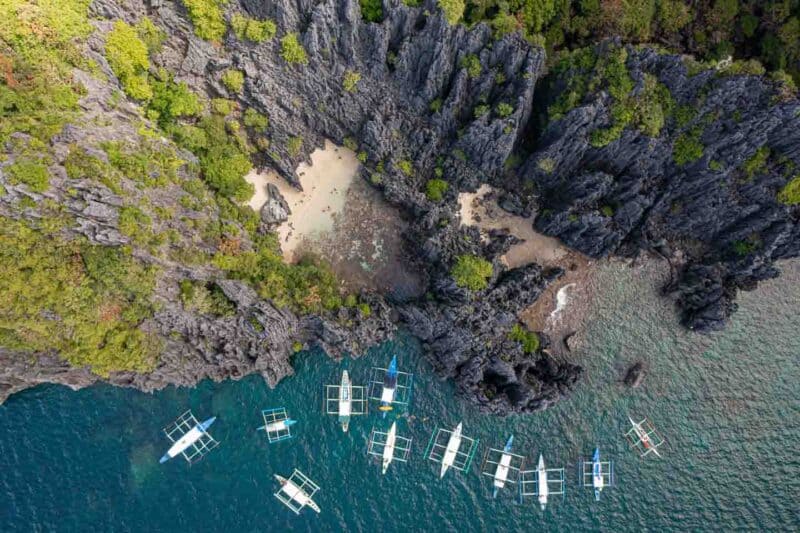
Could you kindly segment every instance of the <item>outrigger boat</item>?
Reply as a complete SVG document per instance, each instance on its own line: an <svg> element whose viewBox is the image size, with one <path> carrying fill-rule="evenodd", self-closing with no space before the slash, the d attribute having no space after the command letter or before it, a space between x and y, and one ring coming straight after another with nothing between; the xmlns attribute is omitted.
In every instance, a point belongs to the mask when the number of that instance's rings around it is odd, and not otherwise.
<svg viewBox="0 0 800 533"><path fill-rule="evenodd" d="M525 471L521 472L520 493L521 499L526 496L536 496L540 505L541 511L545 510L550 495L565 495L564 468L546 469L543 457L541 453L535 470Z"/></svg>
<svg viewBox="0 0 800 533"><path fill-rule="evenodd" d="M397 379L398 375L396 354L392 359L384 377L383 387L380 401L381 403L379 410L383 412L383 417L385 418L388 411L393 410L392 403L394 402L397 385Z"/></svg>
<svg viewBox="0 0 800 533"><path fill-rule="evenodd" d="M339 390L339 421L345 434L348 431L351 413L352 391L352 387L347 370L344 370Z"/></svg>
<svg viewBox="0 0 800 533"><path fill-rule="evenodd" d="M585 461L580 457L578 465L579 469L579 484L583 487L592 487L596 501L600 501L601 492L606 488L613 486L615 483L614 468L613 461L601 461L599 448L595 448L591 461Z"/></svg>
<svg viewBox="0 0 800 533"><path fill-rule="evenodd" d="M299 471L295 469L292 475L288 479L275 473L275 477L280 484L281 488L274 495L284 504L297 514L305 507L309 507L320 514L320 509L311 497L320 489L310 479Z"/></svg>
<svg viewBox="0 0 800 533"><path fill-rule="evenodd" d="M496 498L499 490L505 487L507 483L517 483L521 471L524 466L525 461L524 457L511 452L514 437L511 435L502 450L493 448L489 448L485 453L481 469L482 473L492 479L492 497Z"/></svg>
<svg viewBox="0 0 800 533"><path fill-rule="evenodd" d="M297 423L295 419L286 419L268 423L263 426L257 428L257 430L264 431L268 433L279 432L286 430L291 426Z"/></svg>
<svg viewBox="0 0 800 533"><path fill-rule="evenodd" d="M394 421L387 432L382 432L373 428L369 439L368 454L380 458L382 463L382 474L386 473L391 463L396 460L402 462L406 462L410 454L411 440L397 434L397 423Z"/></svg>
<svg viewBox="0 0 800 533"><path fill-rule="evenodd" d="M344 432L348 431L351 417L357 415L362 415L367 414L368 407L366 387L353 385L350 379L348 371L344 369L339 384L335 385L326 385L323 400L323 408L325 413L329 415L336 415L341 426Z"/></svg>
<svg viewBox="0 0 800 533"><path fill-rule="evenodd" d="M370 374L368 395L370 399L377 401L379 405L378 409L382 412L384 417L397 406L404 406L408 407L411 399L411 392L413 384L413 374L406 373L398 370L397 356L394 354L387 368L373 367Z"/></svg>
<svg viewBox="0 0 800 533"><path fill-rule="evenodd" d="M538 501L539 501L541 510L544 511L547 504L549 491L547 481L547 472L542 454L540 454L537 467L538 481L537 485L538 491Z"/></svg>
<svg viewBox="0 0 800 533"><path fill-rule="evenodd" d="M493 481L493 492L492 497L496 498L499 489L503 488L507 479L512 458L513 457L510 452L513 444L513 435L511 435L506 443L504 447L503 452L496 470Z"/></svg>
<svg viewBox="0 0 800 533"><path fill-rule="evenodd" d="M396 438L396 422L393 422L387 434L385 444L382 455L382 474L385 474L394 457Z"/></svg>
<svg viewBox="0 0 800 533"><path fill-rule="evenodd" d="M207 432L208 428L215 422L216 417L212 417L201 423L188 410L169 427L164 429L167 436L173 443L167 452L160 459L158 463L162 464L181 454L191 463L204 455L219 444Z"/></svg>
<svg viewBox="0 0 800 533"><path fill-rule="evenodd" d="M440 478L443 478L449 467L453 465L458 451L460 447L462 436L462 423L460 422L450 436L445 450L441 465L440 474Z"/></svg>
<svg viewBox="0 0 800 533"><path fill-rule="evenodd" d="M257 428L258 431L265 431L269 442L271 444L286 440L292 438L292 431L291 427L297 423L297 420L289 418L285 408L275 408L262 410L262 414L264 425Z"/></svg>
<svg viewBox="0 0 800 533"><path fill-rule="evenodd" d="M600 455L599 448L596 448L593 455L592 462L592 484L594 491L596 501L600 501L600 495L604 487L604 477L602 473L602 466L600 460Z"/></svg>
<svg viewBox="0 0 800 533"><path fill-rule="evenodd" d="M661 456L657 449L660 446L664 443L664 439L659 435L651 423L645 418L641 421L637 423L629 416L629 420L632 427L625 435L631 443L631 446L637 449L642 457L652 453L661 458Z"/></svg>
<svg viewBox="0 0 800 533"><path fill-rule="evenodd" d="M440 480L450 468L464 473L469 469L478 447L478 441L462 434L463 423L459 423L453 431L437 428L432 435L425 452L426 457L430 460L440 464Z"/></svg>

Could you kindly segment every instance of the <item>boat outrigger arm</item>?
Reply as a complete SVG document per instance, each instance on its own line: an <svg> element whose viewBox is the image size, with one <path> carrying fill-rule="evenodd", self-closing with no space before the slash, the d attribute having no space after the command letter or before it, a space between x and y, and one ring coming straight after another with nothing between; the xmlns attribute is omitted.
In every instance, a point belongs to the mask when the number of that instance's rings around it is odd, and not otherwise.
<svg viewBox="0 0 800 533"><path fill-rule="evenodd" d="M215 421L217 417L213 417L205 421L196 425L177 440L173 444L165 454L160 459L159 463L163 464L172 458L182 453L207 434L207 430Z"/></svg>
<svg viewBox="0 0 800 533"><path fill-rule="evenodd" d="M295 473L288 479L276 474L275 477L281 486L280 490L274 495L296 513L307 506L314 510L315 512L320 513L320 509L312 498L313 494L318 490L318 487L301 473L295 469ZM310 487L311 494L305 491L307 486ZM298 479L301 484L298 486Z"/></svg>

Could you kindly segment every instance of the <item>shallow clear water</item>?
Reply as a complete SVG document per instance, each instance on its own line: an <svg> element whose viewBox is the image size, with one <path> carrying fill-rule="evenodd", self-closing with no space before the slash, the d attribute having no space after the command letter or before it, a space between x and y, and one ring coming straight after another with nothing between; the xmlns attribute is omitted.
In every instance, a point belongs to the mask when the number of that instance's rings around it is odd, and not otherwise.
<svg viewBox="0 0 800 533"><path fill-rule="evenodd" d="M44 386L16 395L0 407L0 531L260 531L289 529L299 531L510 531L530 529L628 531L655 530L797 530L800 526L800 461L795 447L800 435L800 263L784 265L788 275L740 298L741 308L727 331L706 338L679 329L670 303L657 297L653 275L619 266L606 266L597 283L603 289L594 308L581 361L588 375L571 399L546 412L503 419L479 414L453 393L452 383L436 380L413 339L404 336L347 363L354 381L364 381L371 365L383 365L397 352L402 368L417 373L411 417L401 417L397 430L414 438L410 463L394 463L385 477L365 453L371 427L389 427L373 407L368 417L354 417L348 434L343 434L334 418L322 415L322 383L336 383L343 366L319 353L303 353L296 358L297 374L270 391L258 377L218 384L205 382L195 389L170 388L152 395L103 385L76 392L57 386ZM542 514L532 500L520 506L512 489L492 501L487 478L478 473L484 446L501 447L510 433L515 434L515 451L527 455L531 464L541 451L549 465L566 467L567 495L554 500ZM188 407L200 418L219 416L211 432L222 444L192 468L179 458L161 466L157 461L169 445L160 430ZM479 455L468 474L450 472L440 481L437 466L422 457L425 446L436 425L453 426L462 419L465 435L481 439ZM271 495L277 488L273 473L289 474L297 466L323 488L315 497L323 512L293 515ZM576 483L576 459L597 446L615 462L618 486L604 492L600 503ZM643 460L628 450L622 436L628 414L650 417L665 436L664 458ZM262 432L256 432L262 408L283 406L299 421L294 439L269 446ZM646 360L651 370L642 387L631 391L618 383L625 366L637 359Z"/></svg>

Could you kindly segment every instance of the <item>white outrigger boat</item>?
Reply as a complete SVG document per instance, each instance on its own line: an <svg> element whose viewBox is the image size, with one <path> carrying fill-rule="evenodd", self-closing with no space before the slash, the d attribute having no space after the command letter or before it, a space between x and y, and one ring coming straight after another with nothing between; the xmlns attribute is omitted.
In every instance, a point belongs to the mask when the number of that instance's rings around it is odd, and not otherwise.
<svg viewBox="0 0 800 533"><path fill-rule="evenodd" d="M664 440L658 433L650 421L646 417L637 423L629 415L629 420L632 427L625 435L632 447L638 451L642 458L653 452L657 457L662 457L656 448L664 444Z"/></svg>
<svg viewBox="0 0 800 533"><path fill-rule="evenodd" d="M273 495L277 498L294 512L298 514L304 507L308 506L316 512L320 514L320 509L313 499L313 495L319 490L319 487L300 471L295 469L291 476L287 479L275 473L275 477L280 484L280 489Z"/></svg>
<svg viewBox="0 0 800 533"><path fill-rule="evenodd" d="M459 423L449 437L448 441L441 464L440 475L440 479L443 478L449 467L453 465L457 454L461 444L462 434L462 423Z"/></svg>
<svg viewBox="0 0 800 533"><path fill-rule="evenodd" d="M339 413L338 418L344 433L348 431L350 419L352 403L352 390L350 381L347 370L344 370L339 390Z"/></svg>
<svg viewBox="0 0 800 533"><path fill-rule="evenodd" d="M382 474L386 473L391 463L395 460L406 462L410 453L411 439L397 435L397 423L393 422L388 432L381 432L373 429L369 441L368 454L378 457L380 457L382 465Z"/></svg>
<svg viewBox="0 0 800 533"><path fill-rule="evenodd" d="M520 498L527 496L536 496L540 505L541 510L545 511L550 495L565 495L564 468L546 469L542 453L540 454L536 470L523 471L521 474L520 491Z"/></svg>
<svg viewBox="0 0 800 533"><path fill-rule="evenodd" d="M160 458L159 463L163 464L172 458L181 455L191 464L199 460L212 449L219 444L206 430L215 422L216 417L212 417L201 423L195 418L191 411L186 411L168 427L164 428L165 435L173 444L165 454Z"/></svg>
<svg viewBox="0 0 800 533"><path fill-rule="evenodd" d="M292 432L291 427L297 423L297 421L289 418L285 408L277 408L262 410L262 416L264 421L264 425L257 428L257 430L266 432L270 444L278 442L292 438Z"/></svg>
<svg viewBox="0 0 800 533"><path fill-rule="evenodd" d="M595 448L591 461L585 461L581 458L579 461L579 484L584 487L590 487L593 489L596 501L599 501L601 493L605 488L613 486L615 482L613 461L602 461L601 458L599 448Z"/></svg>
<svg viewBox="0 0 800 533"><path fill-rule="evenodd" d="M488 449L484 457L482 469L483 474L492 478L492 497L496 498L499 490L505 487L506 483L516 483L518 479L520 471L524 467L525 457L511 453L513 442L513 435L511 435L502 450L492 448Z"/></svg>
<svg viewBox="0 0 800 533"><path fill-rule="evenodd" d="M431 437L426 454L429 459L440 464L440 479L444 477L445 473L451 468L464 472L468 469L476 452L478 441L462 434L463 423L459 423L453 431L438 429ZM466 451L461 450L463 441L467 443Z"/></svg>
<svg viewBox="0 0 800 533"><path fill-rule="evenodd" d="M326 385L324 404L325 413L338 416L338 419L344 432L348 432L351 416L366 414L368 407L366 387L353 385L351 381L347 370L344 370L339 385Z"/></svg>

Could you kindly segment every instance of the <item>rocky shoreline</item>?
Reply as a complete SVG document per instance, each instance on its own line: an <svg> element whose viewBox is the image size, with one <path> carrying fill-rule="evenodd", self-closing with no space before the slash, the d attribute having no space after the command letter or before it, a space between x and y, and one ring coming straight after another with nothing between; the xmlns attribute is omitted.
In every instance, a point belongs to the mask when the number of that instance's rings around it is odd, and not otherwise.
<svg viewBox="0 0 800 533"><path fill-rule="evenodd" d="M113 373L107 381L150 391L172 384L191 385L204 378L233 380L258 371L271 386L292 372L289 359L295 345L323 347L330 356L356 355L391 336L399 325L418 337L439 375L455 380L460 392L484 410L500 414L541 410L568 396L583 369L539 351L530 355L507 335L520 316L563 271L531 264L508 270L500 259L515 239L499 230L485 243L476 228L459 226L457 193L475 190L486 182L500 192L499 206L513 214L536 217L536 228L591 257L632 256L643 250L684 258L673 286L685 325L701 332L720 328L735 309L734 294L778 273L772 262L800 255L800 228L797 210L777 203L775 191L786 182L787 161L800 167L800 106L796 100L776 101L774 87L756 76L719 77L713 68L690 77L681 57L627 47L627 66L639 92L650 75L668 88L677 104L701 109L687 124L668 120L658 136L650 137L631 127L603 148L591 145L591 132L608 124L614 108L607 92L600 90L544 128L536 124L537 109L553 99L555 88L568 83L569 72L545 72L546 53L513 33L495 41L488 26L450 26L432 1L416 9L386 0L381 24L363 22L357 0L288 3L244 0L229 7L259 19L275 19L280 32L298 31L310 64L292 67L281 59L277 39L257 44L227 36L222 47L196 37L181 3L95 0L91 9L96 18L136 21L145 13L168 35L163 47L151 60L207 97L232 97L221 81L222 72L234 68L244 73L243 89L235 100L270 117L270 149L259 161L298 186L293 169L328 138L342 145L351 138L366 155L361 174L409 219L405 250L429 286L424 298L392 301L378 294L362 294L372 311L367 318L353 309L341 309L336 316L298 316L259 298L249 286L201 268L178 269L161 284L162 308L144 328L166 340L159 364L152 374ZM0 349L0 402L16 391L45 381L83 387L99 379L87 371L71 369L53 354L30 360ZM178 275L214 281L236 307L235 317L203 317L180 308L175 294ZM474 292L457 286L449 273L457 255L476 254L492 262L494 272L486 289ZM671 156L674 139L703 121L704 156L686 166L676 165ZM741 164L767 144L774 155L757 175L742 181ZM449 184L441 202L425 197L425 182L438 174ZM94 57L104 65L102 34L110 25L103 20L90 43ZM357 91L342 90L345 72L359 72ZM738 241L757 242L745 255L731 253L731 246ZM463 68L467 57L477 59L480 69ZM303 148L295 154L288 142L299 137ZM86 231L88 237L101 243L104 232ZM520 160L509 170L509 158Z"/></svg>

